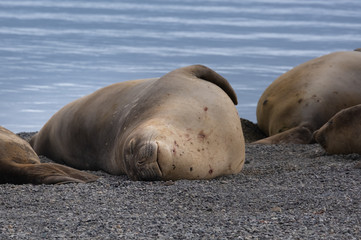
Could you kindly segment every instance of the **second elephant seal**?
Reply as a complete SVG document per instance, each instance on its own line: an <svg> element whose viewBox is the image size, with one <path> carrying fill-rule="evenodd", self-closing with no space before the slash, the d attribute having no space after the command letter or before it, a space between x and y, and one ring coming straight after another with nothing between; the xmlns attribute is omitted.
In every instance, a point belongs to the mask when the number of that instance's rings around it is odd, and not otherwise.
<svg viewBox="0 0 361 240"><path fill-rule="evenodd" d="M259 128L269 137L256 142L257 143L311 143L313 132L318 129L330 119L334 115L341 110L361 103L361 53L358 51L345 51L332 53L306 62L296 67L277 78L264 92L259 100L257 108L257 119Z"/></svg>
<svg viewBox="0 0 361 240"><path fill-rule="evenodd" d="M94 181L98 178L97 176L55 163L41 163L39 158L31 147L28 142L18 136L6 128L0 126L0 184L5 183L21 184L25 183L42 184L54 184L75 182L78 183L84 183Z"/></svg>

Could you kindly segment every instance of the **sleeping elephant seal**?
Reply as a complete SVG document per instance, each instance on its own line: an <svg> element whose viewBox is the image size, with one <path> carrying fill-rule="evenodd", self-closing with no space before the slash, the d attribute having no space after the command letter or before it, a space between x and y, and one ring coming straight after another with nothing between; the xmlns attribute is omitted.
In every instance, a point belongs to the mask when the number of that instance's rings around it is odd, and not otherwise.
<svg viewBox="0 0 361 240"><path fill-rule="evenodd" d="M114 175L126 174L133 180L166 180L189 179L210 179L221 175L238 173L243 167L245 156L245 145L239 117L234 104L238 104L236 95L228 81L209 68L199 65L194 65L175 70L158 79L151 79L139 80L117 83L101 89L89 95L79 99L67 105L57 112L31 140L31 144L37 153L47 156L56 161L79 169L102 170Z"/></svg>
<svg viewBox="0 0 361 240"><path fill-rule="evenodd" d="M312 135L314 131L318 129L332 117L336 113L345 108L356 105L361 103L361 53L358 51L348 51L346 52L336 52L311 60L296 67L277 78L264 92L259 100L257 108L257 119L259 128L269 137L254 143L309 143L313 140Z"/></svg>
<svg viewBox="0 0 361 240"><path fill-rule="evenodd" d="M79 182L83 183L93 181L97 179L97 176L61 165L52 163L41 163L37 155L28 143L10 131L0 126L0 183L12 183L19 184L24 183L45 184L60 183Z"/></svg>
<svg viewBox="0 0 361 240"><path fill-rule="evenodd" d="M361 104L355 106L344 109L339 112L334 116L318 130L314 134L315 140L325 149L327 153L334 154L345 154L356 153L361 154Z"/></svg>

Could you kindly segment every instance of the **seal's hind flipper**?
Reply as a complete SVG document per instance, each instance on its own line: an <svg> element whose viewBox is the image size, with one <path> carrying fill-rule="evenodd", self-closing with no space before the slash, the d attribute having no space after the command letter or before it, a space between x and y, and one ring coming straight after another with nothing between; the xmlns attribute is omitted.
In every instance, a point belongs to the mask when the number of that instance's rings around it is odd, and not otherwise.
<svg viewBox="0 0 361 240"><path fill-rule="evenodd" d="M65 166L59 164L51 163L24 164L23 164L14 163L11 167L8 167L6 172L3 173L3 176L0 180L2 182L20 184L26 183L41 184L53 184L76 183L85 183L95 181L98 177L98 176L78 170Z"/></svg>
<svg viewBox="0 0 361 240"><path fill-rule="evenodd" d="M211 69L205 66L201 65L192 65L174 70L166 75L175 73L182 72L189 75L189 74L195 77L212 83L216 85L222 89L231 99L236 106L238 103L237 96L234 90L228 81L223 77Z"/></svg>

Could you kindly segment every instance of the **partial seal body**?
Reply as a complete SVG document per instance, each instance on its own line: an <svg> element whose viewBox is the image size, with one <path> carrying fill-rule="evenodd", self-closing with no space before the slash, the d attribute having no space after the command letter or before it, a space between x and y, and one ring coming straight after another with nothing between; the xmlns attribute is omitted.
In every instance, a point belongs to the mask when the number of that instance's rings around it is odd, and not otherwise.
<svg viewBox="0 0 361 240"><path fill-rule="evenodd" d="M265 91L259 100L257 107L257 119L259 128L270 137L257 142L259 143L308 143L312 141L312 135L314 131L318 129L334 115L341 110L361 103L361 53L357 51L348 51L346 52L336 52L311 60L296 67L277 78Z"/></svg>
<svg viewBox="0 0 361 240"><path fill-rule="evenodd" d="M314 137L317 142L324 148L327 153L332 154L345 154L356 153L361 154L361 104L355 106L344 109L339 112L334 116L318 130L314 133Z"/></svg>
<svg viewBox="0 0 361 240"><path fill-rule="evenodd" d="M222 77L210 69L200 65L195 65L175 70L158 79L137 80L113 84L75 101L67 105L57 112L33 138L31 143L37 153L42 154L56 161L79 169L102 170L114 175L127 174L132 180L166 180L189 179L210 179L221 175L238 173L243 167L245 155L244 140L239 118L236 108L237 100L235 93L227 81Z"/></svg>
<svg viewBox="0 0 361 240"><path fill-rule="evenodd" d="M93 181L97 179L97 176L74 169L62 165L50 163L40 163L40 159L28 143L10 131L0 126L0 183L11 183L20 184L24 183L43 184L68 183L72 182L83 183Z"/></svg>

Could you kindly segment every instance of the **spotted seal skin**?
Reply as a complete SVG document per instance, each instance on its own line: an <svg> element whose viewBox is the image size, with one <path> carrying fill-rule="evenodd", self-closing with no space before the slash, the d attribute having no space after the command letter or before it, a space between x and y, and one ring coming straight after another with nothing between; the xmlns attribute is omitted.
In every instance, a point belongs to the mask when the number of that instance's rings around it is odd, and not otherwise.
<svg viewBox="0 0 361 240"><path fill-rule="evenodd" d="M208 179L223 175L238 173L243 167L245 156L245 145L240 121L235 105L237 101L236 95L228 81L212 70L202 65L194 65L175 70L157 79L144 79L118 83L108 86L75 101L67 105L57 112L31 140L32 145L38 154L42 154L56 161L78 169L101 170L114 175L126 174L133 180L166 180L189 179Z"/></svg>
<svg viewBox="0 0 361 240"><path fill-rule="evenodd" d="M356 153L361 154L361 104L355 106L344 109L339 112L334 116L318 130L314 132L314 137L317 142L324 148L327 153L332 154L345 154Z"/></svg>
<svg viewBox="0 0 361 240"><path fill-rule="evenodd" d="M38 156L31 147L28 142L22 139L12 132L0 126L0 183L8 183L21 184L25 183L42 184L70 183L71 182L82 183L94 181L98 178L97 176L61 165L52 163L41 163Z"/></svg>
<svg viewBox="0 0 361 240"><path fill-rule="evenodd" d="M337 52L313 59L298 66L285 73L275 80L264 92L259 100L257 107L257 119L259 128L269 137L254 143L272 144L275 143L310 143L314 141L313 137L313 132L317 130L333 116L341 110L361 103L361 53L358 51L346 51L342 52Z"/></svg>

